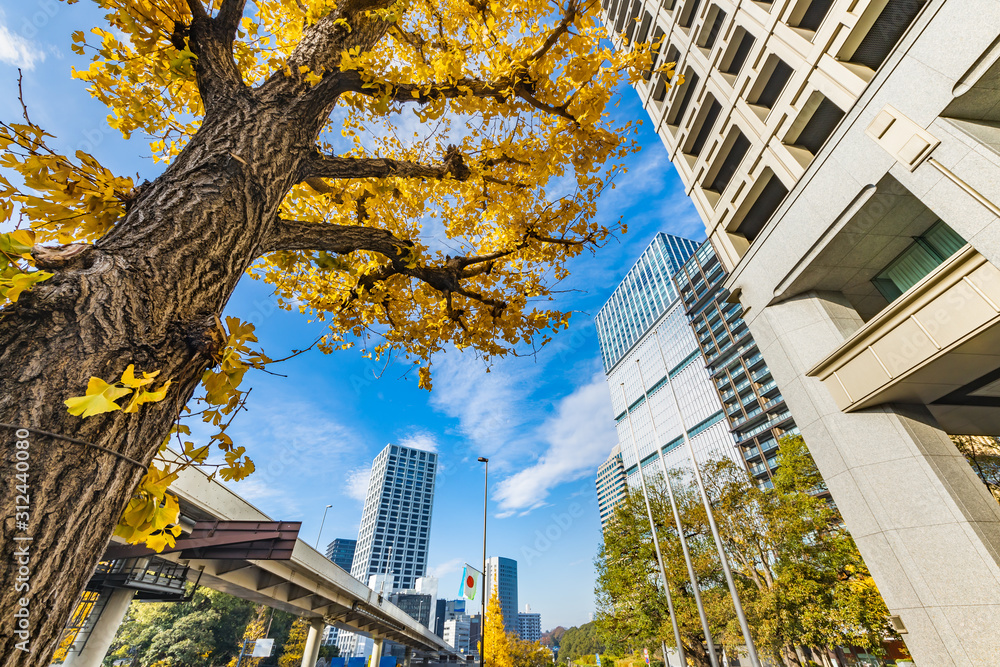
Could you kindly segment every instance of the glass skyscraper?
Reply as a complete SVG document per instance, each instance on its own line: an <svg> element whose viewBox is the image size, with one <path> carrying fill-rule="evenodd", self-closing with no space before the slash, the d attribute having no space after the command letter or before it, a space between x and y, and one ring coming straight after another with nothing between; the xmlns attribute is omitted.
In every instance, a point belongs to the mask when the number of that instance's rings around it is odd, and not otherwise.
<svg viewBox="0 0 1000 667"><path fill-rule="evenodd" d="M677 299L677 290L670 278L697 249L698 243L688 239L659 232L599 312L595 320L598 332L605 373L609 371L658 318Z"/></svg>
<svg viewBox="0 0 1000 667"><path fill-rule="evenodd" d="M488 588L484 587L490 593L485 597L487 604L495 589L498 596L502 612L505 629L508 633L517 634L519 626L518 613L517 561L509 558L501 557L492 557L487 560L486 567L486 581L490 583Z"/></svg>
<svg viewBox="0 0 1000 667"><path fill-rule="evenodd" d="M667 468L690 468L690 459L683 441L682 417L700 463L711 457L725 457L741 461L721 403L672 278L700 246L694 241L659 232L596 317L597 326L616 424L621 462L629 486L637 485L640 461L646 475L659 475L658 453L662 452ZM680 413L670 390L671 384L676 395Z"/></svg>

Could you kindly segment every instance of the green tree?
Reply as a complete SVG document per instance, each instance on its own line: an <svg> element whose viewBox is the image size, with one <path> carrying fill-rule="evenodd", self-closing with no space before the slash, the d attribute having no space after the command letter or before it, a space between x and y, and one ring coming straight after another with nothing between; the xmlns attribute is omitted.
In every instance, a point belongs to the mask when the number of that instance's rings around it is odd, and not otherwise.
<svg viewBox="0 0 1000 667"><path fill-rule="evenodd" d="M795 646L811 646L823 651L838 645L856 645L876 654L881 651L881 639L891 635L887 610L856 547L834 507L824 497L825 486L803 440L796 436L782 439L774 489L761 489L732 460L711 460L704 465L703 476L759 651L787 665L800 665ZM616 514L598 561L599 577L600 624L605 634L636 642L664 641L672 647L674 643L661 594L655 588L655 566L642 499L634 492ZM674 480L711 625L717 645L734 646L742 642L708 534L707 519L692 482L678 475ZM684 587L690 588L673 526L658 526L685 647L690 639L696 651L702 638ZM658 480L653 480L655 516L669 516ZM707 664L689 652L696 664ZM640 604L645 598L654 604Z"/></svg>
<svg viewBox="0 0 1000 667"><path fill-rule="evenodd" d="M239 651L235 646L254 610L251 603L218 591L199 587L188 602L133 602L104 662L105 667L110 667L115 660L137 655L142 664L160 663L166 667L207 667L225 663Z"/></svg>
<svg viewBox="0 0 1000 667"><path fill-rule="evenodd" d="M602 653L607 649L599 636L596 622L590 622L577 627L572 627L566 630L562 635L559 646L559 657L561 661L569 661L588 654Z"/></svg>

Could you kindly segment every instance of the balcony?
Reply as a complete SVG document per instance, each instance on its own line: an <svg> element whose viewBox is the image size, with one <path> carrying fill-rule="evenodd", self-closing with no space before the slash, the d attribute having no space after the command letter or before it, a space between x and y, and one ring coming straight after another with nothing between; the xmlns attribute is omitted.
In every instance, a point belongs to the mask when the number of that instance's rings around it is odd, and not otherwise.
<svg viewBox="0 0 1000 667"><path fill-rule="evenodd" d="M1000 369L1000 271L969 245L932 270L807 373L823 382L841 409L850 412L889 402L926 404L947 432L992 434L1000 431Z"/></svg>

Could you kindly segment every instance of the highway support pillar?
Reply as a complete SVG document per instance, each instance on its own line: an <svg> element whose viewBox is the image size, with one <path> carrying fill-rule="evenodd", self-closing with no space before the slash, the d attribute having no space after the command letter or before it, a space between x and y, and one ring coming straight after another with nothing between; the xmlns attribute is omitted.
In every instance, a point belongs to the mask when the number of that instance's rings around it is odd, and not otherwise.
<svg viewBox="0 0 1000 667"><path fill-rule="evenodd" d="M130 603L135 594L134 589L104 589L101 594L109 594L108 599L88 636L86 643L79 652L70 650L62 667L100 667L126 614Z"/></svg>
<svg viewBox="0 0 1000 667"><path fill-rule="evenodd" d="M373 648L371 658L370 667L379 667L383 653L384 643L384 638L376 637L373 633L372 637L373 641Z"/></svg>
<svg viewBox="0 0 1000 667"><path fill-rule="evenodd" d="M412 647L406 646L403 660L402 667L411 667L411 662L413 654L413 650Z"/></svg>
<svg viewBox="0 0 1000 667"><path fill-rule="evenodd" d="M315 667L318 656L325 623L322 618L310 619L302 658L301 667Z"/></svg>

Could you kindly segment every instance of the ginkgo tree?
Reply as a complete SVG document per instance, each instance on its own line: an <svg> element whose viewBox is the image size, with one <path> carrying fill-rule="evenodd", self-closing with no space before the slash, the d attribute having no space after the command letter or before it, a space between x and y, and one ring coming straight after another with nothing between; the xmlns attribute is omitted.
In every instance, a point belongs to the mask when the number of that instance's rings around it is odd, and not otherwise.
<svg viewBox="0 0 1000 667"><path fill-rule="evenodd" d="M113 533L159 546L173 541L175 511L167 489L179 466L204 464L214 447L225 456L219 473L238 480L254 466L224 429L246 403L245 372L271 362L253 343L252 324L221 316L226 302L244 275L269 282L282 304L330 324L318 347L327 352L371 339L367 349L379 358L394 351L416 367L420 386L430 389L433 356L449 347L473 349L488 362L522 348L535 347L566 326L569 315L548 303L571 258L598 247L612 231L595 221L596 201L635 144L629 124L616 123L608 113L619 83L651 72L655 47L642 44L618 53L609 47L595 0L105 0L98 0L107 24L72 34L73 50L88 60L73 72L109 110L108 123L125 137L144 136L163 172L147 183L114 174L90 154L62 155L52 137L29 117L0 123L0 214L18 229L0 240L0 418L7 455L1 480L4 542L30 537L30 593L18 590L19 564L11 558L0 560L0 610L30 594L30 653L19 651L20 636L0 632L0 653L8 665L46 665L66 617ZM186 442L192 416L219 428L211 443ZM180 453L162 449L173 435ZM19 478L15 460L29 467Z"/></svg>

